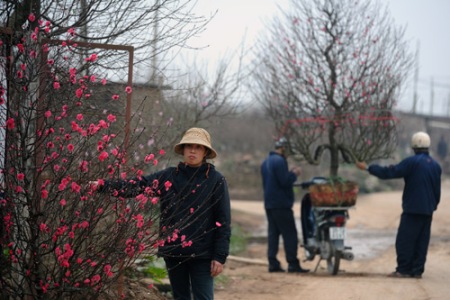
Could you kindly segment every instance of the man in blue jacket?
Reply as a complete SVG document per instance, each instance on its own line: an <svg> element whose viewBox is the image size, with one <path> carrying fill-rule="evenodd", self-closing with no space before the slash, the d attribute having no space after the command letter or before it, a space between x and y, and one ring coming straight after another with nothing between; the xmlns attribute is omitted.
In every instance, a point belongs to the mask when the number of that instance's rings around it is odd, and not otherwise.
<svg viewBox="0 0 450 300"><path fill-rule="evenodd" d="M440 200L441 186L441 168L437 162L429 155L430 139L429 135L424 132L417 132L412 137L412 141L411 145L414 151L415 155L406 158L396 165L383 167L375 164L368 166L363 162L356 162L357 167L363 170L367 170L370 174L382 179L403 178L405 182L402 199L402 213L396 239L397 265L396 271L388 275L391 277L406 277L421 278L423 273L430 239L432 218L433 212L436 210Z"/></svg>
<svg viewBox="0 0 450 300"><path fill-rule="evenodd" d="M295 168L289 172L286 156L288 149L288 141L284 138L282 138L275 143L275 151L271 151L262 164L261 169L262 179L264 191L264 202L266 214L268 222L268 250L269 272L285 272L277 258L280 234L282 236L284 244L284 248L288 265L288 272L295 273L304 273L310 271L301 268L299 260L297 257L298 239L296 225L293 210L294 199L293 184L297 179L300 174L300 168Z"/></svg>

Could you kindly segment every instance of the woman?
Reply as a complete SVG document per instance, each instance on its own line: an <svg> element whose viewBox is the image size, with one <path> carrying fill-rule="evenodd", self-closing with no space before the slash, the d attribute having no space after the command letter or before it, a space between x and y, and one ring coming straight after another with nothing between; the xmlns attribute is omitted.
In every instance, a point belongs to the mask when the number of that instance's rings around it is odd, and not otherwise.
<svg viewBox="0 0 450 300"><path fill-rule="evenodd" d="M191 293L195 299L213 299L213 278L223 272L223 266L229 253L229 246L231 233L230 222L230 202L226 180L206 159L216 158L217 154L211 145L210 134L202 128L191 128L185 133L180 142L173 149L178 154L183 155L184 160L177 165L144 177L128 181L106 181L103 186L97 187L100 192L107 191L116 195L126 197L131 197L143 192L150 187L157 191L161 203L160 224L161 239L165 242L160 244L158 254L164 258L166 265L173 293L175 299L191 299Z"/></svg>

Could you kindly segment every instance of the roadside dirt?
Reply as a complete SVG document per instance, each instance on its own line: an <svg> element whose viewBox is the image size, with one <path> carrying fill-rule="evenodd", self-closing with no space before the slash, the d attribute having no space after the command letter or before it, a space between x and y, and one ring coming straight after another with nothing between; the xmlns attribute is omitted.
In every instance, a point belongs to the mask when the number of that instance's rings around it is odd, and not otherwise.
<svg viewBox="0 0 450 300"><path fill-rule="evenodd" d="M449 299L450 287L448 280L450 273L450 182L446 180L443 184L441 202L434 216L431 239L425 273L422 279L393 279L385 276L394 270L396 265L396 256L394 247L396 231L401 211L401 191L363 195L359 196L356 206L350 212L350 219L347 224L348 234L346 245L352 246L355 257L353 261L342 260L340 271L336 276L328 274L325 262L321 262L315 270L318 260L310 262L302 262L302 267L309 268L312 272L305 274L267 273L265 234L266 222L261 201L232 201L233 221L252 234L254 242L250 244L246 253L242 255L252 260L251 263L243 262L238 258L231 257L226 264L224 280L218 284L215 295L216 300L259 299L303 299L314 299L318 300L337 299ZM284 253L281 247L278 257L286 268ZM299 248L299 259L304 260L303 248ZM299 204L294 209L299 221Z"/></svg>
<svg viewBox="0 0 450 300"><path fill-rule="evenodd" d="M250 299L267 300L296 300L360 299L367 300L394 300L398 299L427 300L450 299L450 285L447 280L450 276L450 181L443 182L441 202L434 216L431 239L425 273L422 279L396 279L385 277L394 270L396 265L396 256L394 247L395 237L401 211L401 191L360 195L354 208L350 212L350 219L347 224L347 246L352 246L355 257L353 261L341 261L340 272L334 276L329 274L326 269L326 262L318 262L318 258L311 262L303 262L304 256L303 248L299 247L299 257L302 261L302 267L311 269L309 274L268 273L266 258L266 222L262 201L246 201L232 200L232 223L240 226L248 233L250 242L247 251L238 257L230 257L226 263L223 275L216 281L215 300L246 300ZM128 280L124 282L124 299L168 300L162 291L151 287L151 280ZM278 257L285 268L286 266L283 249L281 247ZM299 223L300 207L298 201L294 208Z"/></svg>

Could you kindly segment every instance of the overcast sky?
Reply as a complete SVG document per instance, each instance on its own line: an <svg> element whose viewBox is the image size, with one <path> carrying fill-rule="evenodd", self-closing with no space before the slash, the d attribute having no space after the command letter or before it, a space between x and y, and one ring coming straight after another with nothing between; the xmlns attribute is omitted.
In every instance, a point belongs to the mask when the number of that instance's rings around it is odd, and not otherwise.
<svg viewBox="0 0 450 300"><path fill-rule="evenodd" d="M419 74L418 91L419 99L418 110L423 113L430 114L431 82L434 81L434 114L447 114L450 95L450 37L448 33L450 26L450 0L379 0L383 4L388 4L392 16L397 24L407 26L406 37L412 48L412 53L416 52L417 42L420 42L419 55ZM202 50L201 57L209 59L213 61L230 52L230 49L237 48L244 38L247 45L251 43L257 33L263 29L264 20L270 18L277 9L277 5L284 7L288 4L290 0L198 0L198 7L199 13L207 14L217 10L217 14L201 37L193 43L199 46L209 45L207 49ZM403 96L399 103L398 108L404 111L410 111L412 107L413 87L413 74L411 74L410 80L404 90Z"/></svg>

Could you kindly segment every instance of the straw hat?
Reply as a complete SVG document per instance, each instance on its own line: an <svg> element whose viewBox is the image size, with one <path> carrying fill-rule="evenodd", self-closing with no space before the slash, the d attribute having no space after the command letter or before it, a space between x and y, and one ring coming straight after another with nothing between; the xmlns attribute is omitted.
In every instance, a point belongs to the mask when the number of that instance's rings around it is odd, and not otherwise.
<svg viewBox="0 0 450 300"><path fill-rule="evenodd" d="M183 144L197 144L202 145L209 149L210 153L205 158L210 159L217 157L217 152L212 148L211 143L211 139L209 133L205 130L201 128L191 128L186 131L181 140L174 148L175 153L183 155Z"/></svg>

